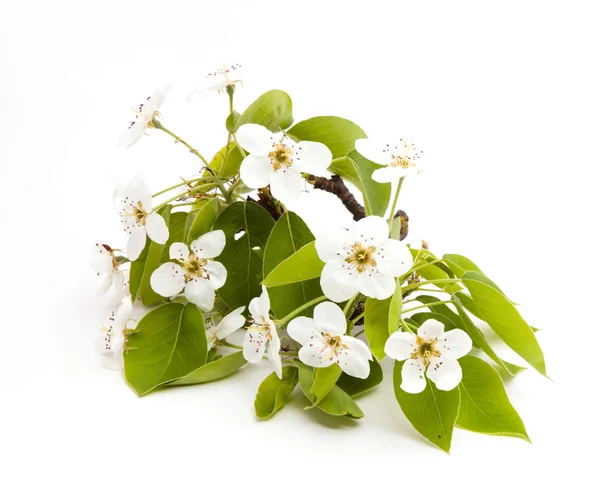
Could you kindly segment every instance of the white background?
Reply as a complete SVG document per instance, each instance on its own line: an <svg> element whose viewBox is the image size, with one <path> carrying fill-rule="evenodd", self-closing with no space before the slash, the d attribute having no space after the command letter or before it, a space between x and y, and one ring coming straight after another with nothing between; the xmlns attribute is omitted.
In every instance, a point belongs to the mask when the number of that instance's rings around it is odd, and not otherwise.
<svg viewBox="0 0 600 482"><path fill-rule="evenodd" d="M594 2L324 2L241 1L139 2L10 2L3 0L0 9L0 224L1 269L0 430L2 480L200 480L209 475L226 480L364 479L383 480L536 480L551 476L592 477L593 447L598 447L598 406L592 388L598 381L598 188L600 86L597 52L600 39ZM412 232L427 239L435 253L456 252L468 255L517 302L529 323L544 328L537 334L547 356L549 382L530 369L506 385L509 395L522 416L533 442L455 431L450 457L419 438L396 405L389 378L373 393L359 400L366 416L358 422L334 420L314 411L303 412L300 394L269 422L257 422L252 409L256 387L269 372L268 366L251 366L232 378L213 384L161 391L140 399L126 386L121 373L103 369L93 344L107 311L106 300L95 298L98 280L88 267L91 243L99 239L119 247L125 242L110 201L114 183L143 171L154 192L198 171L196 159L162 133L156 131L129 150L116 150L116 139L127 122L128 110L164 83L174 83L162 110L164 124L209 156L225 143L226 96L188 104L185 94L221 61L243 63L247 77L235 100L239 111L265 90L280 88L292 95L296 120L330 114L351 118L368 132L413 138L425 152L426 173L405 183L400 204L410 215ZM348 216L333 197L314 191L294 206L317 232L334 217Z"/></svg>

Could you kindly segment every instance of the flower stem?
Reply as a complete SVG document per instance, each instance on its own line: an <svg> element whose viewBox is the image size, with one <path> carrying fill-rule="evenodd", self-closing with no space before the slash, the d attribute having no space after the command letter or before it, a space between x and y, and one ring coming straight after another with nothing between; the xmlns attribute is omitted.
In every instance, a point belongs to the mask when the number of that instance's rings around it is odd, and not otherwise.
<svg viewBox="0 0 600 482"><path fill-rule="evenodd" d="M193 182L205 181L209 181L213 179L212 178L206 177L202 177L198 178L195 178L188 180L182 182L169 187L162 190L156 193L152 194L152 197L155 197L182 186L187 185Z"/></svg>
<svg viewBox="0 0 600 482"><path fill-rule="evenodd" d="M445 278L443 279L431 280L427 280L422 282L410 284L405 286L402 288L403 292L414 289L415 288L429 284L450 283L457 283L461 280L457 278Z"/></svg>
<svg viewBox="0 0 600 482"><path fill-rule="evenodd" d="M202 162L207 169L212 173L212 171L207 160L200 153L200 152L174 133L165 127L157 119L153 119L153 125L154 127L163 131L185 146L192 153L198 157ZM216 178L217 184L223 195L226 196L227 192L221 180L217 179Z"/></svg>
<svg viewBox="0 0 600 482"><path fill-rule="evenodd" d="M451 300L446 300L444 301L439 301L430 303L422 304L419 305L408 309L401 312L401 314L404 314L421 308L428 307L451 303Z"/></svg>
<svg viewBox="0 0 600 482"><path fill-rule="evenodd" d="M236 349L242 350L243 348L243 347L238 345L232 344L228 342L225 340L219 340L218 343L220 345Z"/></svg>
<svg viewBox="0 0 600 482"><path fill-rule="evenodd" d="M393 221L396 209L396 206L398 201L401 189L404 179L404 177L403 177L399 179L391 209L390 215L388 221L390 227Z"/></svg>
<svg viewBox="0 0 600 482"><path fill-rule="evenodd" d="M290 313L280 320L279 320L277 324L278 328L284 327L287 323L297 315L303 311L307 308L316 304L323 301L327 300L327 296L321 296L310 301L302 305Z"/></svg>
<svg viewBox="0 0 600 482"><path fill-rule="evenodd" d="M195 188L183 193L179 193L175 196L172 197L161 203L153 208L152 212L156 212L157 210L173 201L174 201L186 195L189 195L199 191L199 188ZM216 183L205 183L207 184L202 184L201 188L214 187L215 187L219 184Z"/></svg>
<svg viewBox="0 0 600 482"><path fill-rule="evenodd" d="M350 309L353 305L357 298L358 294L355 295L349 299L345 306L343 311L345 316L347 316L350 311Z"/></svg>

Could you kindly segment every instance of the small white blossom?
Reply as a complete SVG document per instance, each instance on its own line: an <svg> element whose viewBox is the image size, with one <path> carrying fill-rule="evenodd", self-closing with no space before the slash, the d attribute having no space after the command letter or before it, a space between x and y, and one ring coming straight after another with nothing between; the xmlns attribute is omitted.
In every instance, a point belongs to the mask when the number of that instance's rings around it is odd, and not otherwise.
<svg viewBox="0 0 600 482"><path fill-rule="evenodd" d="M241 64L235 64L231 65L223 65L217 70L206 75L203 83L196 89L189 94L188 100L199 99L205 98L215 92L221 93L223 91L229 86L234 86L238 83L242 84L243 76L243 70Z"/></svg>
<svg viewBox="0 0 600 482"><path fill-rule="evenodd" d="M217 324L212 321L206 324L206 333L208 350L212 349L217 344L219 340L223 340L228 336L242 327L245 322L245 317L241 314L245 310L245 306L241 306L227 315Z"/></svg>
<svg viewBox="0 0 600 482"><path fill-rule="evenodd" d="M369 216L353 224L349 229L341 228L317 237L315 245L318 255L326 264L321 275L321 286L325 295L334 302L346 301L359 292L371 298L386 299L392 295L395 289L395 277L403 275L412 266L412 257L409 250L404 243L389 238L389 230L387 222L379 216Z"/></svg>
<svg viewBox="0 0 600 482"><path fill-rule="evenodd" d="M408 332L397 331L388 338L384 350L387 355L399 361L406 360L402 368L402 380L401 389L409 393L420 393L426 386L425 374L434 383L438 389L446 391L451 390L459 384L462 378L462 369L457 359L469 353L472 347L472 342L470 338L463 330L454 329L444 333L444 326L441 322L431 319L426 321L419 327L416 335Z"/></svg>
<svg viewBox="0 0 600 482"><path fill-rule="evenodd" d="M227 277L227 272L222 263L212 260L212 258L219 256L225 247L226 239L223 230L217 230L206 233L191 243L191 251L184 243L178 242L172 244L169 251L170 257L173 261L165 263L155 270L151 276L150 281L152 289L162 296L169 297L177 295L185 288L185 297L205 312L211 311L214 305L215 297L215 291L224 285Z"/></svg>
<svg viewBox="0 0 600 482"><path fill-rule="evenodd" d="M162 245L168 240L169 234L165 221L158 213L152 213L152 195L143 178L139 175L126 186L115 191L114 198L115 206L119 213L124 230L129 236L127 251L128 258L133 261L138 258L146 243L146 234L154 241Z"/></svg>
<svg viewBox="0 0 600 482"><path fill-rule="evenodd" d="M158 110L162 105L170 87L170 84L160 89L157 89L155 93L148 97L136 107L132 107L132 117L129 123L128 129L120 136L118 143L118 147L129 147L136 143L145 133L147 129L154 127L153 122L158 114Z"/></svg>
<svg viewBox="0 0 600 482"><path fill-rule="evenodd" d="M92 269L102 278L100 287L98 291L98 295L106 294L112 286L115 292L119 292L125 283L125 278L124 271L119 270L120 263L117 259L112 248L109 245L99 242L95 243L92 253L91 262Z"/></svg>
<svg viewBox="0 0 600 482"><path fill-rule="evenodd" d="M263 188L269 185L273 196L285 204L293 203L301 195L304 185L303 178L301 173L324 174L332 161L332 154L328 147L319 142L303 141L297 143L282 133L272 133L262 125L254 124L244 124L237 129L236 138L240 146L250 153L243 161L240 168L240 176L245 185L253 189Z"/></svg>
<svg viewBox="0 0 600 482"><path fill-rule="evenodd" d="M127 336L137 328L137 322L130 319L133 308L130 296L123 296L120 306L116 310L112 311L107 324L101 326L101 337L99 343L100 352L105 356L104 364L109 368L123 369L123 352Z"/></svg>
<svg viewBox="0 0 600 482"><path fill-rule="evenodd" d="M372 358L372 354L366 344L354 337L345 335L346 327L346 318L340 307L331 302L322 302L314 308L314 318L298 317L289 322L287 329L289 336L303 345L298 354L300 360L306 365L318 368L327 367L335 363L347 374L354 377L364 379L368 377L370 370L369 362Z"/></svg>
<svg viewBox="0 0 600 482"><path fill-rule="evenodd" d="M372 175L372 179L380 183L387 183L396 182L401 178L410 173L419 172L418 165L421 157L422 151L416 151L413 144L408 144L405 140L401 140L390 143L386 143L375 141L371 139L358 139L355 143L355 149L362 155L371 161L386 167L374 171Z"/></svg>
<svg viewBox="0 0 600 482"><path fill-rule="evenodd" d="M281 347L280 339L277 333L277 329L269 314L270 308L270 300L266 289L263 285L261 296L252 299L249 305L250 314L252 318L245 334L243 342L243 357L250 363L258 363L264 355L267 343L269 344L268 353L268 357L271 362L278 377L282 379L282 365L279 352Z"/></svg>

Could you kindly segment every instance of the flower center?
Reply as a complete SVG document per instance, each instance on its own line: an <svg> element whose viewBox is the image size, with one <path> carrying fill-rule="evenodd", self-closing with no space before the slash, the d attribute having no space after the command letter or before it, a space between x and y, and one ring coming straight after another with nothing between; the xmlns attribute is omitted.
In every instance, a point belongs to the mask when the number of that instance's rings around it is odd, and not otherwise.
<svg viewBox="0 0 600 482"><path fill-rule="evenodd" d="M259 320L253 319L252 322L248 328L248 331L259 333L257 332L263 332L266 341L271 341L272 338L271 331L269 324L269 320L262 315Z"/></svg>
<svg viewBox="0 0 600 482"><path fill-rule="evenodd" d="M189 258L182 263L182 267L185 272L184 277L187 282L194 278L203 278L210 279L208 272L204 269L208 262L205 258L199 258L194 254L190 254Z"/></svg>
<svg viewBox="0 0 600 482"><path fill-rule="evenodd" d="M372 246L366 246L356 241L351 247L349 256L344 260L348 263L355 266L359 273L366 271L369 267L374 268L377 264L375 257L376 248Z"/></svg>
<svg viewBox="0 0 600 482"><path fill-rule="evenodd" d="M333 336L327 333L322 333L325 340L325 344L330 347L330 349L334 352L336 356L343 350L347 349L349 347L343 343L340 336Z"/></svg>
<svg viewBox="0 0 600 482"><path fill-rule="evenodd" d="M393 158L389 165L391 167L400 167L403 169L408 169L408 168L416 165L413 161L414 159L409 155L414 148L414 145L411 144L409 147L406 142L407 141L403 141L402 151L401 154L393 154L392 157Z"/></svg>
<svg viewBox="0 0 600 482"><path fill-rule="evenodd" d="M441 356L441 352L436 348L437 338L427 340L417 335L416 343L416 347L412 353L411 356L412 359L416 359L421 358L424 366L426 367L430 365L434 357L438 358Z"/></svg>
<svg viewBox="0 0 600 482"><path fill-rule="evenodd" d="M268 156L271 160L273 168L276 171L282 168L289 168L292 164L292 151L289 147L284 144L280 143L276 143L274 146L274 150L269 153Z"/></svg>
<svg viewBox="0 0 600 482"><path fill-rule="evenodd" d="M146 221L148 214L143 207L143 206L140 200L137 204L132 204L131 207L133 209L129 212L126 214L135 218L135 222L145 226Z"/></svg>

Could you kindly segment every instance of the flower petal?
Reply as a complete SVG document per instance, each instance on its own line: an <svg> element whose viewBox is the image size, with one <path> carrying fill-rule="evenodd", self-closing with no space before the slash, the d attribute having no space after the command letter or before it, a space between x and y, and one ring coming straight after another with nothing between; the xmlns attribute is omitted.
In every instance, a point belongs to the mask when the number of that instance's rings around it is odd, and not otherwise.
<svg viewBox="0 0 600 482"><path fill-rule="evenodd" d="M467 333L460 329L454 329L445 333L438 338L438 345L443 357L446 358L457 359L469 353L472 348L472 341Z"/></svg>
<svg viewBox="0 0 600 482"><path fill-rule="evenodd" d="M433 319L429 319L424 322L418 329L417 334L422 338L429 340L435 338L442 337L444 334L444 325L440 322Z"/></svg>
<svg viewBox="0 0 600 482"><path fill-rule="evenodd" d="M184 273L182 269L178 264L172 262L168 262L163 264L153 272L150 279L150 283L153 291L162 296L167 297L175 296L181 292L185 285Z"/></svg>
<svg viewBox="0 0 600 482"><path fill-rule="evenodd" d="M112 273L113 269L113 257L111 253L104 247L102 243L96 242L92 251L91 262L91 266L94 271L101 274L106 273Z"/></svg>
<svg viewBox="0 0 600 482"><path fill-rule="evenodd" d="M169 255L170 259L174 259L183 261L188 260L190 253L189 249L185 243L179 242L174 242L170 247L169 251Z"/></svg>
<svg viewBox="0 0 600 482"><path fill-rule="evenodd" d="M151 213L146 220L146 230L149 238L153 241L159 244L165 244L169 237L169 232L165 221L163 217L157 213Z"/></svg>
<svg viewBox="0 0 600 482"><path fill-rule="evenodd" d="M315 335L316 327L314 320L305 316L301 316L291 320L287 326L287 333L291 338L302 345L308 344L313 336Z"/></svg>
<svg viewBox="0 0 600 482"><path fill-rule="evenodd" d="M395 277L403 275L409 270L413 263L413 259L409 249L405 244L398 240L388 239L381 244L377 249L377 267L382 274Z"/></svg>
<svg viewBox="0 0 600 482"><path fill-rule="evenodd" d="M337 258L327 262L321 274L320 283L322 289L325 295L331 300L335 302L340 302L348 300L358 292L358 275L357 271L349 269L349 265L343 259Z"/></svg>
<svg viewBox="0 0 600 482"><path fill-rule="evenodd" d="M253 330L252 327L246 331L243 342L243 357L250 363L256 363L260 361L264 355L266 344L268 330Z"/></svg>
<svg viewBox="0 0 600 482"><path fill-rule="evenodd" d="M215 292L208 280L201 278L195 278L185 283L185 295L188 300L198 306L202 311L207 312L211 311L214 306L215 296Z"/></svg>
<svg viewBox="0 0 600 482"><path fill-rule="evenodd" d="M397 331L391 335L386 342L384 350L386 355L396 360L401 361L409 358L415 349L416 343L416 337L414 334L406 332Z"/></svg>
<svg viewBox="0 0 600 482"><path fill-rule="evenodd" d="M304 185L303 177L300 172L293 168L289 168L285 169L280 169L272 173L270 177L270 182L271 192L275 198L279 200L284 204L290 204L296 201L301 195Z"/></svg>
<svg viewBox="0 0 600 482"><path fill-rule="evenodd" d="M127 247L127 255L130 261L134 261L138 258L144 248L146 241L146 231L140 227L135 227L137 228L132 228L131 233L128 240Z"/></svg>
<svg viewBox="0 0 600 482"><path fill-rule="evenodd" d="M406 175L408 170L398 167L387 166L383 168L375 170L371 176L373 180L379 183L394 183Z"/></svg>
<svg viewBox="0 0 600 482"><path fill-rule="evenodd" d="M322 336L321 337L316 338L310 343L304 346L299 350L298 355L301 362L309 366L317 368L322 368L330 366L336 362L332 352L330 346L326 344Z"/></svg>
<svg viewBox="0 0 600 482"><path fill-rule="evenodd" d="M362 156L375 163L383 165L388 165L392 159L390 154L384 151L385 149L385 143L380 142L377 140L363 138L355 140L355 148Z"/></svg>
<svg viewBox="0 0 600 482"><path fill-rule="evenodd" d="M128 271L121 271L117 270L113 272L112 280L113 288L117 294L118 293L122 291L125 286L125 273L128 273ZM128 290L125 291L128 292Z"/></svg>
<svg viewBox="0 0 600 482"><path fill-rule="evenodd" d="M149 114L152 114L161 107L171 86L172 85L168 84L156 90L154 94L148 99L146 104L150 110Z"/></svg>
<svg viewBox="0 0 600 482"><path fill-rule="evenodd" d="M223 264L219 262L215 261L208 261L204 269L208 272L209 276L209 281L214 290L220 289L224 285L226 281L227 275L227 271Z"/></svg>
<svg viewBox="0 0 600 482"><path fill-rule="evenodd" d="M249 308L250 313L253 318L258 321L262 318L269 319L270 303L269 296L267 290L263 284L262 288L262 292L260 296L254 298L250 301Z"/></svg>
<svg viewBox="0 0 600 482"><path fill-rule="evenodd" d="M102 281L99 288L98 287L97 296L101 296L107 293L110 289L113 284L113 276L112 272L107 274L103 274L102 277Z"/></svg>
<svg viewBox="0 0 600 482"><path fill-rule="evenodd" d="M327 333L333 336L339 336L344 334L346 330L346 318L341 308L334 303L327 301L317 304L314 310L314 322L316 329L322 333Z"/></svg>
<svg viewBox="0 0 600 482"><path fill-rule="evenodd" d="M348 347L348 349L344 350L339 354L337 362L342 370L349 375L356 378L364 379L368 377L370 370L369 360L371 355L366 345L363 348L364 343L356 338L346 336L341 339Z"/></svg>
<svg viewBox="0 0 600 482"><path fill-rule="evenodd" d="M270 159L265 155L250 154L244 158L240 167L240 176L244 184L251 189L263 188L269 184L273 168Z"/></svg>
<svg viewBox="0 0 600 482"><path fill-rule="evenodd" d="M409 359L404 362L401 373L402 377L402 382L400 386L401 389L408 393L419 393L423 391L426 386L425 372L425 368L422 363L422 358L416 359Z"/></svg>
<svg viewBox="0 0 600 482"><path fill-rule="evenodd" d="M367 270L358 275L358 288L361 293L369 297L381 300L387 299L394 293L396 286L395 280L393 276L387 276L377 271L368 272Z"/></svg>
<svg viewBox="0 0 600 482"><path fill-rule="evenodd" d="M302 172L320 175L325 175L332 161L332 154L329 148L325 145L319 142L306 141L302 141L297 144L296 151L298 154L292 166L299 171Z"/></svg>
<svg viewBox="0 0 600 482"><path fill-rule="evenodd" d="M219 324L216 333L216 337L220 340L225 338L243 326L245 322L245 317L241 314L245 310L245 306L241 306L230 313L223 318Z"/></svg>
<svg viewBox="0 0 600 482"><path fill-rule="evenodd" d="M382 217L376 216L368 216L358 221L354 227L354 240L357 242L363 243L369 246L374 246L376 247L384 243L389 237L389 227L387 222Z"/></svg>
<svg viewBox="0 0 600 482"><path fill-rule="evenodd" d="M121 192L122 198L130 203L136 204L141 203L142 207L148 211L151 209L152 203L152 194L145 180L141 174L139 174L125 186Z"/></svg>
<svg viewBox="0 0 600 482"><path fill-rule="evenodd" d="M282 366L280 354L280 350L281 346L280 339L276 331L275 325L271 321L271 331L270 329L271 336L271 340L269 344L268 353L268 358L272 364L274 368L275 372L280 379L282 378Z"/></svg>
<svg viewBox="0 0 600 482"><path fill-rule="evenodd" d="M145 132L147 125L147 120L141 115L137 114L130 122L130 124L126 130L121 133L117 142L117 148L129 148L137 142L142 138Z"/></svg>
<svg viewBox="0 0 600 482"><path fill-rule="evenodd" d="M428 367L427 372L427 376L431 381L435 383L436 387L440 390L448 391L454 389L460 382L462 378L462 368L457 360L442 356Z"/></svg>
<svg viewBox="0 0 600 482"><path fill-rule="evenodd" d="M224 232L221 230L216 230L204 234L191 243L191 248L197 257L206 259L218 257L222 252L226 243L226 238Z"/></svg>
<svg viewBox="0 0 600 482"><path fill-rule="evenodd" d="M239 145L245 150L251 154L262 156L267 156L272 149L274 144L273 133L263 126L258 124L244 124L237 129L236 138Z"/></svg>
<svg viewBox="0 0 600 482"><path fill-rule="evenodd" d="M348 229L343 227L341 227L332 230L332 231L318 237L315 242L315 248L320 259L326 262L337 257L346 257L345 247L353 242L350 238L350 233Z"/></svg>

